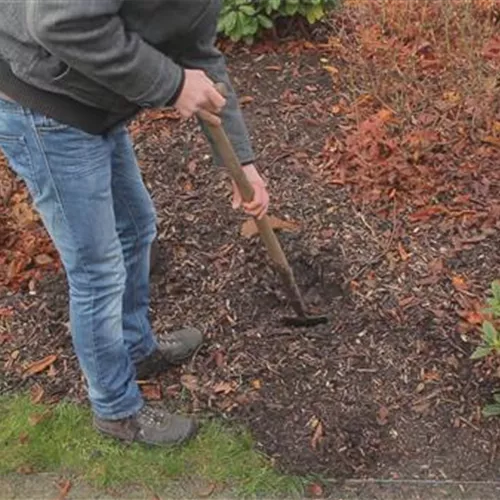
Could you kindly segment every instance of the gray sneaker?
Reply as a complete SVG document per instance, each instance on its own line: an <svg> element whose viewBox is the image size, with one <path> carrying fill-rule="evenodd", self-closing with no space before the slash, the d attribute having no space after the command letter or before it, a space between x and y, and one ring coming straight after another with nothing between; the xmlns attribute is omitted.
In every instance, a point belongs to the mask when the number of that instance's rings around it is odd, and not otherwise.
<svg viewBox="0 0 500 500"><path fill-rule="evenodd" d="M172 333L167 338L160 341L158 348L151 354L140 362L136 364L136 378L140 380L153 377L168 369L168 366L180 364L184 361L192 356L202 343L203 339L202 333L198 330L193 328L187 328Z"/></svg>
<svg viewBox="0 0 500 500"><path fill-rule="evenodd" d="M179 444L187 441L195 435L198 427L195 419L172 414L161 408L153 407L146 404L136 415L120 420L105 420L95 416L94 419L94 427L102 433L124 441L133 442L140 442L152 445L165 446Z"/></svg>

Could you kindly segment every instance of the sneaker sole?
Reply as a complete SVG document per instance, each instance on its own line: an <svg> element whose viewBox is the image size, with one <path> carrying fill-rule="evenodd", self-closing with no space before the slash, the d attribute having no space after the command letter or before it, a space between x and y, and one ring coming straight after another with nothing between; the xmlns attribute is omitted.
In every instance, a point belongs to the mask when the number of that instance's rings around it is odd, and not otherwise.
<svg viewBox="0 0 500 500"><path fill-rule="evenodd" d="M163 367L152 368L148 371L147 369L143 371L147 373L142 373L139 377L139 373L136 377L137 380L144 380L149 378L153 378L167 371L172 367L177 367L181 365L185 362L189 360L194 355L196 351L192 353L181 359L172 360L172 361L165 359L165 363Z"/></svg>
<svg viewBox="0 0 500 500"><path fill-rule="evenodd" d="M180 441L167 443L163 442L158 442L141 439L136 439L130 440L125 437L123 437L116 435L104 430L94 423L93 427L97 432L106 437L114 439L120 442L128 444L137 443L143 444L148 446L161 447L173 447L180 446L186 444L196 436L200 427L195 423L193 423L192 428L189 432L188 436L181 440Z"/></svg>

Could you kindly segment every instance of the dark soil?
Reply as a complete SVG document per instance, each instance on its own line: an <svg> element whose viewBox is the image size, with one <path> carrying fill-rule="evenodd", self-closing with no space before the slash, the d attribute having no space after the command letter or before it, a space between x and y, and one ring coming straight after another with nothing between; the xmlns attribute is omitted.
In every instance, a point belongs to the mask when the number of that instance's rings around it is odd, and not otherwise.
<svg viewBox="0 0 500 500"><path fill-rule="evenodd" d="M291 314L278 277L273 274L259 240L239 235L244 216L229 209L229 186L224 172L211 164L208 145L193 124L180 124L171 113L146 115L132 126L138 156L158 210L159 254L152 285L152 321L159 335L181 325L197 325L203 329L207 343L190 364L160 379L163 394L174 408L226 416L248 425L262 450L274 457L279 468L292 473L321 473L332 478L398 477L469 480L497 479L498 471L497 445L500 435L499 422L481 418L480 409L491 398L493 366L473 362L468 358L479 338L474 328L464 326L459 314L484 297L500 266L500 235L494 231L470 244L456 244L472 235L462 228L459 235L441 230L438 223L411 224L397 207L388 207L389 217L376 217L367 206L360 211L350 200L348 189L321 182L321 157L326 137L336 132L336 118L328 112L336 98L328 72L318 72L318 54L288 56L265 51L259 56L241 51L229 58L234 82L245 102L244 109L272 196L272 214L297 223L299 229L278 234L312 312L333 314L331 324L305 329L284 328L279 318ZM1 298L0 307L12 306L16 313L4 323L0 387L4 392L40 385L47 400L63 398L85 401L84 385L72 352L68 326L66 287L62 274L45 280L33 296L23 292ZM52 369L25 381L22 376L23 366L51 354L59 356ZM453 275L465 278L466 286L456 289ZM403 240L405 253L397 246Z"/></svg>

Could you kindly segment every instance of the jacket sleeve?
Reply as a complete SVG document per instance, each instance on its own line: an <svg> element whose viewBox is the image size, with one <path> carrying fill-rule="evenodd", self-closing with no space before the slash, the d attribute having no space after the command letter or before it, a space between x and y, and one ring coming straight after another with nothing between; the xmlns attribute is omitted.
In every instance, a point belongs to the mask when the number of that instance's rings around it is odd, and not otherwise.
<svg viewBox="0 0 500 500"><path fill-rule="evenodd" d="M31 35L44 48L69 66L141 107L150 107L163 106L174 102L182 87L184 75L183 69L159 51L147 43L137 34L126 30L119 13L124 0L31 0L26 3L27 24Z"/></svg>
<svg viewBox="0 0 500 500"><path fill-rule="evenodd" d="M182 66L189 69L202 69L216 83L223 82L228 90L227 103L221 115L224 128L242 165L253 163L255 158L248 131L239 104L238 99L230 80L227 70L225 58L215 45L216 39L216 23L209 25L208 23L203 26L205 34L194 40L190 40L184 45L185 49L179 61ZM210 143L214 146L211 138L204 124L200 121L201 126ZM222 164L220 158L214 149L214 156L217 163Z"/></svg>

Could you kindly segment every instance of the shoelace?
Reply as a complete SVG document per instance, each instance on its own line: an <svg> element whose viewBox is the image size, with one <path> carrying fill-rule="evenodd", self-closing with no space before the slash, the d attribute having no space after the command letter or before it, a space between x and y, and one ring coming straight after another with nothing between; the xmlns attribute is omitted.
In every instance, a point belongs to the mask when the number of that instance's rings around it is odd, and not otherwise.
<svg viewBox="0 0 500 500"><path fill-rule="evenodd" d="M141 423L144 423L148 425L157 425L162 424L165 420L166 414L162 410L153 408L148 406L144 406L142 410L139 412L138 419Z"/></svg>
<svg viewBox="0 0 500 500"><path fill-rule="evenodd" d="M162 340L161 344L163 347L170 348L175 348L179 347L182 343L182 340L177 338L170 338L172 339Z"/></svg>

